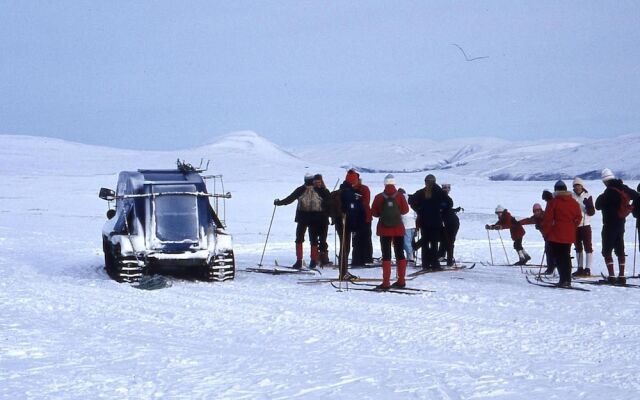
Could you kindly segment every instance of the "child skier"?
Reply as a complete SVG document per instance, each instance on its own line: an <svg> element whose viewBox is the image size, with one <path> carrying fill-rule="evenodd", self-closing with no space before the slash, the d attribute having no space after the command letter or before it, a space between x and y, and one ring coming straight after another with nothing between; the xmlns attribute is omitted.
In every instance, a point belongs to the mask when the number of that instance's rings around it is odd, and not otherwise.
<svg viewBox="0 0 640 400"><path fill-rule="evenodd" d="M519 257L519 261L513 265L525 265L531 258L525 250L523 249L522 242L525 231L521 224L509 213L510 212L499 204L494 211L498 217L498 221L494 224L490 225L485 225L485 228L493 230L508 229L510 230L511 237L514 243L513 246Z"/></svg>

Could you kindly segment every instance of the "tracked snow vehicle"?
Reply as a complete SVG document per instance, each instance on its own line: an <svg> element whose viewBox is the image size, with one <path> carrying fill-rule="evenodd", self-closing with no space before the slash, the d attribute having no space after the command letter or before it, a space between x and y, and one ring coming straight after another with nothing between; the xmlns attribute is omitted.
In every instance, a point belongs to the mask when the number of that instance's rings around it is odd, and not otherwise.
<svg viewBox="0 0 640 400"><path fill-rule="evenodd" d="M156 274L188 275L209 281L223 281L233 279L235 275L235 265L231 236L225 232L225 224L219 219L218 206L222 205L224 213L225 199L232 197L229 193L225 193L221 175L205 176L200 175L207 169L196 168L178 160L178 168L173 170L150 170L124 171L119 174L116 191L104 188L100 190L99 197L108 201L107 221L102 228L103 246L106 270L113 279L122 282L136 282L144 275ZM204 179L214 179L214 193L208 193ZM223 194L216 193L218 181L221 185ZM212 207L210 199L215 203ZM115 208L111 207L115 200Z"/></svg>

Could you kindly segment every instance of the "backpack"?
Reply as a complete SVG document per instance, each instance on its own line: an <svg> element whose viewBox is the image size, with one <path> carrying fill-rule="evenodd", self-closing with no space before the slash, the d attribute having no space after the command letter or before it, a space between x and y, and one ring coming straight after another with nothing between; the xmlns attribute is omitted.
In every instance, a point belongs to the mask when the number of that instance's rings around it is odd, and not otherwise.
<svg viewBox="0 0 640 400"><path fill-rule="evenodd" d="M344 212L347 228L352 232L361 228L365 221L365 211L361 199L362 195L352 188L343 188L341 191L341 203L343 214Z"/></svg>
<svg viewBox="0 0 640 400"><path fill-rule="evenodd" d="M305 190L302 194L298 199L298 208L300 211L311 212L322 212L322 199L318 193L315 190L313 186L306 186Z"/></svg>
<svg viewBox="0 0 640 400"><path fill-rule="evenodd" d="M617 216L621 219L625 219L633 210L633 205L629 204L631 199L629 195L626 191L616 188L611 188L619 194L620 198L620 204L617 210Z"/></svg>
<svg viewBox="0 0 640 400"><path fill-rule="evenodd" d="M379 220L382 225L386 227L394 227L400 225L402 222L402 216L400 208L395 199L397 194L397 192L392 195L393 196L388 196L383 193L383 201L380 215Z"/></svg>
<svg viewBox="0 0 640 400"><path fill-rule="evenodd" d="M331 192L329 198L325 203L326 212L327 212L329 216L335 219L340 219L342 214L341 195L341 190L336 190Z"/></svg>

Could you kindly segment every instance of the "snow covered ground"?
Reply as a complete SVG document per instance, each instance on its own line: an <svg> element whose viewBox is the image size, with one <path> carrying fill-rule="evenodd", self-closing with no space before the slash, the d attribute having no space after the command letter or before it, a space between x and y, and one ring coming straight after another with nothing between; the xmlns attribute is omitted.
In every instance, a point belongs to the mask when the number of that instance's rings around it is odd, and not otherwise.
<svg viewBox="0 0 640 400"><path fill-rule="evenodd" d="M410 281L412 286L436 291L415 296L361 292L338 292L329 285L300 285L296 276L270 276L240 271L259 262L273 208L272 199L286 196L301 183L305 172L322 172L329 187L345 177L339 161L332 159L323 166L309 149L292 154L251 133L238 133L199 148L169 152L145 152L116 150L36 137L0 136L0 303L0 399L87 398L353 399L636 399L640 390L640 331L637 289L589 286L590 292L545 289L527 284L519 268L478 265L472 270L431 274ZM172 288L146 292L110 280L104 273L100 234L107 205L96 196L100 187L114 187L119 170L172 167L178 157L197 162L200 158L211 159L210 173L224 173L226 188L234 195L227 205L227 221L234 238L239 273L234 281L221 284L176 280ZM439 182L452 182L454 202L464 208L456 251L458 260L490 260L490 253L484 224L494 222L493 208L500 203L519 217L528 216L543 189L552 189L553 182L489 181L486 162L458 171L454 168L435 172ZM264 261L293 262L294 205L277 209ZM597 170L620 159L613 151L596 159L579 157L571 165L577 170ZM536 262L541 261L543 244L538 232L529 227L523 243ZM421 186L425 172L397 175L398 185L412 192ZM601 226L599 213L594 219L595 271L603 271L599 234ZM633 272L633 221L627 223L628 272ZM362 174L374 194L380 191L384 174ZM496 232L492 232L493 257L500 262L505 257ZM596 196L604 189L600 181L588 181L587 189ZM371 148L370 165L382 166L377 149ZM516 258L507 234L502 234L511 262ZM380 277L380 270L366 270L360 275ZM337 276L335 270L324 270L323 276ZM638 145L624 150L637 153ZM638 181L627 181L634 189Z"/></svg>

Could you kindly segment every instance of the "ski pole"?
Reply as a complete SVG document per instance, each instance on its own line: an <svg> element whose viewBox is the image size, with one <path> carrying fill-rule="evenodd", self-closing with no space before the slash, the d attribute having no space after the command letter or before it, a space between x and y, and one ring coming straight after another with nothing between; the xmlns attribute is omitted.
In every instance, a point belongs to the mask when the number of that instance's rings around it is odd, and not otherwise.
<svg viewBox="0 0 640 400"><path fill-rule="evenodd" d="M634 238L634 248L633 267L633 276L635 276L636 258L636 253L638 234L638 228L635 229Z"/></svg>
<svg viewBox="0 0 640 400"><path fill-rule="evenodd" d="M541 259L540 266L538 274L538 278L539 277L541 276L541 272L543 265L546 253L546 247L543 252L542 258Z"/></svg>
<svg viewBox="0 0 640 400"><path fill-rule="evenodd" d="M507 264L509 265L511 264L508 258L508 257L505 246L504 245L503 239L502 239L500 230L498 230L499 237L502 245L506 260L507 260Z"/></svg>
<svg viewBox="0 0 640 400"><path fill-rule="evenodd" d="M492 253L492 248L490 236L489 231L489 229L486 229L488 240L490 253L491 259L491 265L494 265L494 261Z"/></svg>
<svg viewBox="0 0 640 400"><path fill-rule="evenodd" d="M275 204L274 207L269 226L263 250L260 261L261 262L257 265L260 267L262 266L263 259L267 244L274 217L277 206Z"/></svg>
<svg viewBox="0 0 640 400"><path fill-rule="evenodd" d="M345 250L346 242L346 216L344 213L341 218L342 222L342 232L340 252L339 265L339 287L338 291L342 291L342 283L348 269L348 255L349 254L345 255L346 249Z"/></svg>

